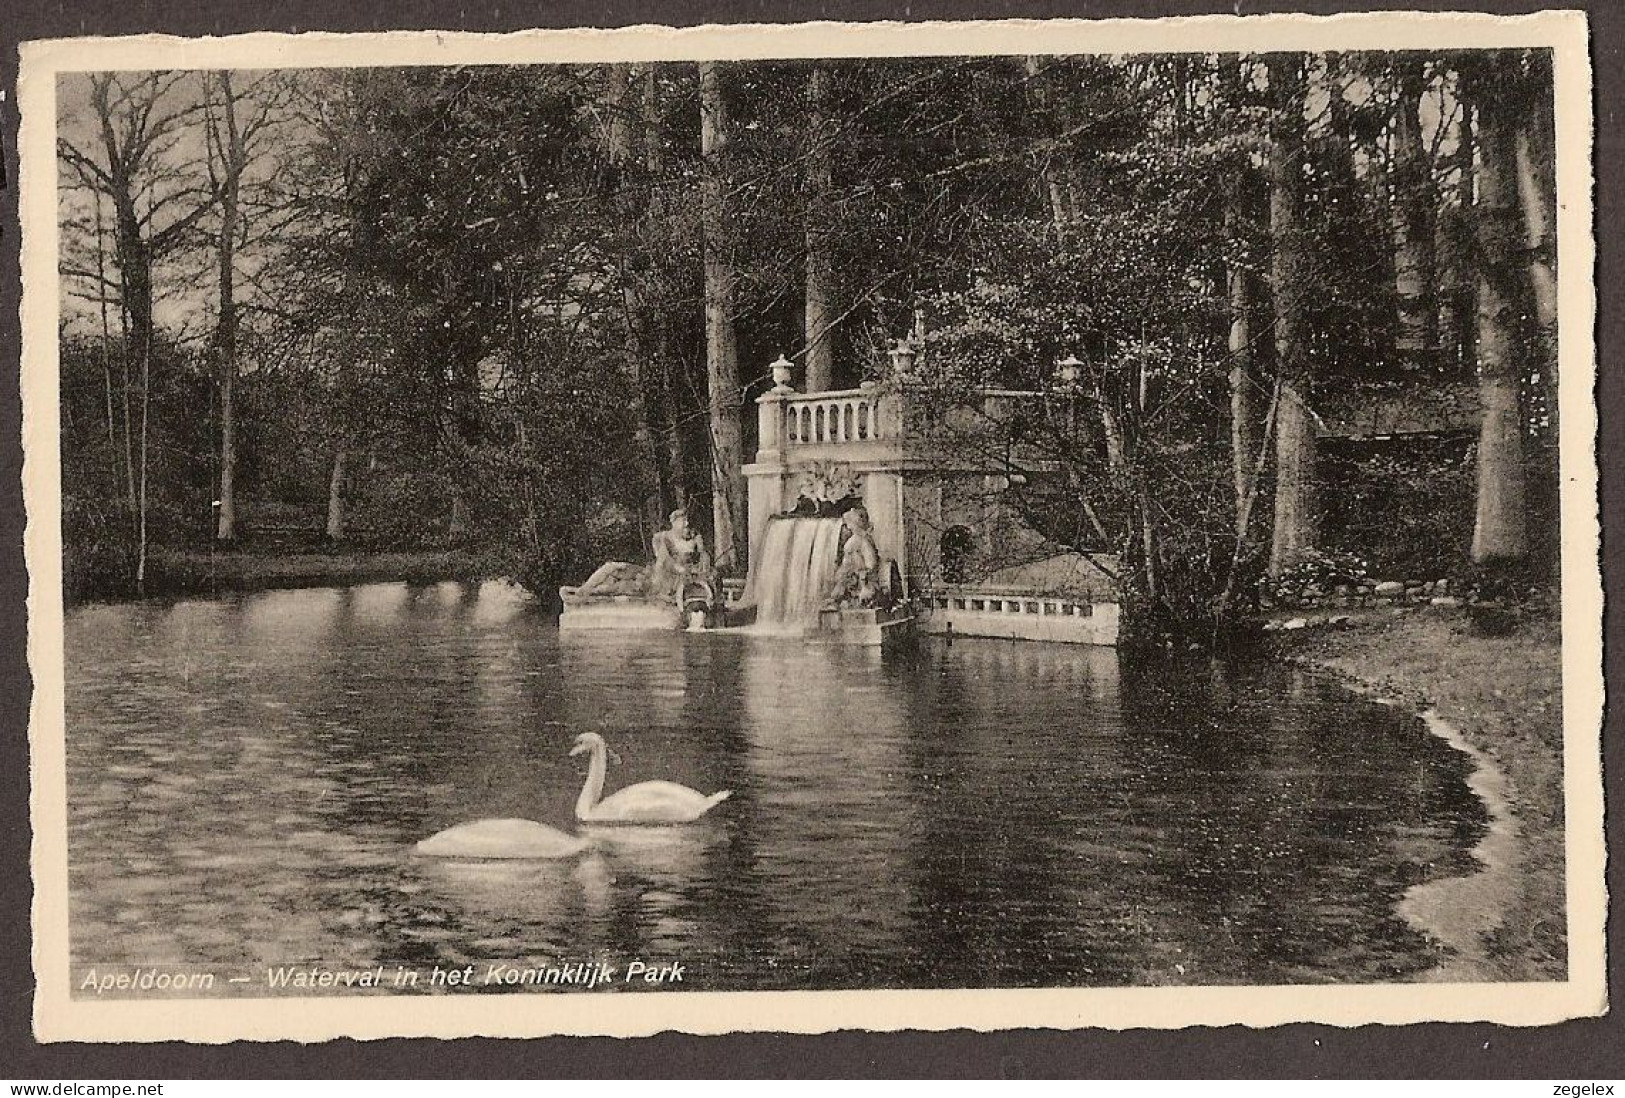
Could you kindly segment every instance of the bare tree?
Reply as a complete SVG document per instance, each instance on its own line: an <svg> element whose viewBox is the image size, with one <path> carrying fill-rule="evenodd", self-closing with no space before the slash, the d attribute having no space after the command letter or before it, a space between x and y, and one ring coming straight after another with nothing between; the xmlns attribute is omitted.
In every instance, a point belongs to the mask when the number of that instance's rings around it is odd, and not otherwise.
<svg viewBox="0 0 1625 1098"><path fill-rule="evenodd" d="M130 402L132 384L139 389L139 412L126 412L128 464L131 484L134 579L138 589L144 588L148 550L148 463L150 439L151 379L154 348L154 264L180 247L214 203L179 147L201 106L183 87L189 74L152 72L139 74L99 73L89 76L92 137L58 137L58 156L82 189L111 207L114 257L124 341L125 401Z"/></svg>

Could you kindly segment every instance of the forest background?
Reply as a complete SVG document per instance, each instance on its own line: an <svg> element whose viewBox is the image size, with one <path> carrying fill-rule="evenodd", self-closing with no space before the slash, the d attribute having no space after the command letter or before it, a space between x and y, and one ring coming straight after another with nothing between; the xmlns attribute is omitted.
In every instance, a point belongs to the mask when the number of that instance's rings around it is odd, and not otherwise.
<svg viewBox="0 0 1625 1098"><path fill-rule="evenodd" d="M752 451L753 405L780 353L798 365L797 388L906 387L930 430L993 389L1033 392L1039 409L990 441L1047 473L1010 469L1026 519L1056 543L1115 554L1133 620L1152 628L1209 627L1244 617L1270 592L1417 574L1524 592L1553 584L1556 552L1554 157L1550 57L1544 50L1437 53L993 57L808 62L129 73L64 76L58 88L63 298L61 350L65 570L70 598L162 592L196 555L454 551L459 570L512 576L543 594L612 557L636 557L669 509L686 504L727 568L743 568L743 459ZM1399 408L1406 430L1362 437L1347 426L1371 408Z"/></svg>

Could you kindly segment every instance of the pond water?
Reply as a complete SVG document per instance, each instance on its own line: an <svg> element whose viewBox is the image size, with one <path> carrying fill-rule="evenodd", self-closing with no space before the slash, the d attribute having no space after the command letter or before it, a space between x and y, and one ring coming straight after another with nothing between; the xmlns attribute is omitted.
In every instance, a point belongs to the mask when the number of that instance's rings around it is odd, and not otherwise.
<svg viewBox="0 0 1625 1098"><path fill-rule="evenodd" d="M1467 762L1409 718L1292 669L1170 661L1139 665L1110 650L1004 641L926 641L900 655L738 635L565 635L513 587L386 584L76 608L66 622L71 956L75 965L203 966L244 978L213 993L268 994L267 966L411 967L636 960L681 963L687 990L1377 982L1418 977L1438 959L1436 947L1394 914L1411 883L1468 872L1485 816L1464 785ZM520 816L569 830L585 761L565 755L576 733L598 730L620 756L607 788L658 777L735 795L691 827L599 829L587 854L562 862L444 862L413 855L416 840L472 818Z"/></svg>

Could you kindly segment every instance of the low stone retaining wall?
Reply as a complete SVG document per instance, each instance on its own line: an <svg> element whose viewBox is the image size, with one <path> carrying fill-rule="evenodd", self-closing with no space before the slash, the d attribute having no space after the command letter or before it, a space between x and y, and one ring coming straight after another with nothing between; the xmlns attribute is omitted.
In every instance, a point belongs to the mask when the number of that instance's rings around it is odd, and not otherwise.
<svg viewBox="0 0 1625 1098"><path fill-rule="evenodd" d="M926 633L1099 645L1116 645L1119 631L1119 608L1116 604L1006 590L957 587L929 589L916 593L915 604L919 629Z"/></svg>
<svg viewBox="0 0 1625 1098"><path fill-rule="evenodd" d="M1398 605L1429 604L1454 607L1462 601L1455 585L1449 579L1427 580L1368 580L1350 584L1339 584L1324 588L1310 584L1295 592L1267 592L1260 596L1260 606L1267 609L1358 608Z"/></svg>

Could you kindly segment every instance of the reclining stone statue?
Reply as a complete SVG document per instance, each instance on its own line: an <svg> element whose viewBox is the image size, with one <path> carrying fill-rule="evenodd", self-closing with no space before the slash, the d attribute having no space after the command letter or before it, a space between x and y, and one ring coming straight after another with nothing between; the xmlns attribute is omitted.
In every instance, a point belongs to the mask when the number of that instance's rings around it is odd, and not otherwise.
<svg viewBox="0 0 1625 1098"><path fill-rule="evenodd" d="M674 605L683 610L708 609L715 601L716 584L711 558L704 545L703 537L689 527L686 511L679 509L671 513L669 528L655 534L652 540L653 563L648 566L613 560L602 565L581 585L559 589L566 607L602 601L635 599L656 604Z"/></svg>

